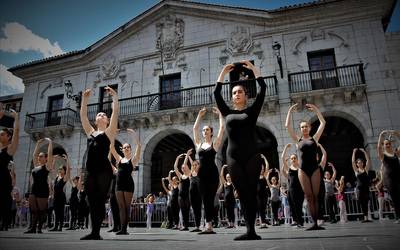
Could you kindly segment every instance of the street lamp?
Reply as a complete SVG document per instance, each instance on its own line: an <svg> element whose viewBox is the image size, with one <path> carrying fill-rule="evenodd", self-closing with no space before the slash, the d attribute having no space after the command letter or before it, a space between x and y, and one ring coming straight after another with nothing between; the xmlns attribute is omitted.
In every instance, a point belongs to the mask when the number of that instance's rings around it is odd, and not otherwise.
<svg viewBox="0 0 400 250"><path fill-rule="evenodd" d="M280 54L281 45L277 42L273 42L275 43L272 46L273 51L274 49L274 54L277 58L277 61L279 66L281 78L283 78L283 77L282 60Z"/></svg>
<svg viewBox="0 0 400 250"><path fill-rule="evenodd" d="M73 95L73 89L72 84L70 80L68 80L64 82L64 85L67 99L70 99L76 102L77 107L79 108L81 103L81 96L82 92L78 92L78 94Z"/></svg>

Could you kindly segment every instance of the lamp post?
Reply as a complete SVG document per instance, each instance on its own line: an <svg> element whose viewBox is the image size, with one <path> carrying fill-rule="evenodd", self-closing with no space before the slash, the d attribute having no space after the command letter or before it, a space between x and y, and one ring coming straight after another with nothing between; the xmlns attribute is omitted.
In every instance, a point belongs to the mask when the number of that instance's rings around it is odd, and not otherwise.
<svg viewBox="0 0 400 250"><path fill-rule="evenodd" d="M77 107L79 108L81 103L81 96L82 92L78 92L77 94L73 95L73 89L72 84L70 80L68 80L64 82L64 85L67 99L70 99L76 102Z"/></svg>
<svg viewBox="0 0 400 250"><path fill-rule="evenodd" d="M277 58L277 61L279 66L281 78L283 78L283 77L282 60L280 54L281 45L277 42L273 42L275 43L272 46L273 51L274 49L274 54Z"/></svg>

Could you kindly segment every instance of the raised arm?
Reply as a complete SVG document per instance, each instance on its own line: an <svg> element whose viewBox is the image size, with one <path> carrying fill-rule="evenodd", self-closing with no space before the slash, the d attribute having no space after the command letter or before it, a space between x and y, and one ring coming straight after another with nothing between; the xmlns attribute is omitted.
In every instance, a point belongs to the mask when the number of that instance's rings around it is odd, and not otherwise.
<svg viewBox="0 0 400 250"><path fill-rule="evenodd" d="M194 140L196 148L199 148L201 144L201 135L199 131L200 131L200 125L201 121L203 118L206 112L206 108L204 106L201 110L200 108L198 115L194 124L193 129Z"/></svg>
<svg viewBox="0 0 400 250"><path fill-rule="evenodd" d="M369 155L365 150L366 149L360 148L360 152L361 150L364 154L366 160L365 167L365 171L368 172L370 168L371 163Z"/></svg>
<svg viewBox="0 0 400 250"><path fill-rule="evenodd" d="M51 171L52 169L52 167L51 167L53 163L53 143L51 139L49 138L45 138L48 142L49 143L48 146L48 154L47 152L48 156L46 166L47 170Z"/></svg>
<svg viewBox="0 0 400 250"><path fill-rule="evenodd" d="M177 156L174 164L174 170L176 174L180 181L182 175L179 170L178 167L179 162L180 158L181 158L186 154L181 154Z"/></svg>
<svg viewBox="0 0 400 250"><path fill-rule="evenodd" d="M191 169L188 164L188 162L190 158L190 154L192 154L193 149L189 149L185 155L185 156L184 160L183 165L187 166L186 170L187 171L183 173L187 176L191 176Z"/></svg>
<svg viewBox="0 0 400 250"><path fill-rule="evenodd" d="M120 162L122 158L115 149L115 146L114 141L115 140L111 141L110 147L110 151L111 155L115 158L116 162L116 163ZM110 160L111 162L111 158L110 156Z"/></svg>
<svg viewBox="0 0 400 250"><path fill-rule="evenodd" d="M133 169L138 163L140 159L141 148L141 144L137 133L132 129L127 129L127 131L131 133L133 144L136 144L135 154L134 155L133 160L131 160L132 165Z"/></svg>
<svg viewBox="0 0 400 250"><path fill-rule="evenodd" d="M264 80L262 79L259 71L251 62L247 61L242 61L244 67L248 69L253 71L254 75L257 80L257 82L260 87L259 91L257 93L256 98L254 102L251 107L256 113L257 115L257 117L260 112L264 102L266 90L266 85Z"/></svg>
<svg viewBox="0 0 400 250"><path fill-rule="evenodd" d="M320 144L317 145L320 147L322 154L321 160L320 162L320 166L324 169L326 165L327 159L327 153L323 146Z"/></svg>
<svg viewBox="0 0 400 250"><path fill-rule="evenodd" d="M64 154L63 157L65 159L66 163L66 173L63 179L65 183L66 182L69 180L70 180L71 172L71 165L70 160L68 156Z"/></svg>
<svg viewBox="0 0 400 250"><path fill-rule="evenodd" d="M118 127L119 107L118 95L117 94L115 90L108 86L104 88L108 91L107 92L112 96L112 112L109 125L106 129L105 132L108 137L110 140L114 140L115 135Z"/></svg>
<svg viewBox="0 0 400 250"><path fill-rule="evenodd" d="M271 184L269 178L270 174L272 170L272 169L268 171L267 170L266 181L268 186L270 189L272 185Z"/></svg>
<svg viewBox="0 0 400 250"><path fill-rule="evenodd" d="M291 146L290 142L289 144L286 144L284 148L282 153L281 158L283 164L283 168L281 169L282 175L286 178L288 178L288 174L289 168L288 162L289 158L287 156L287 152L288 150Z"/></svg>
<svg viewBox="0 0 400 250"><path fill-rule="evenodd" d="M295 132L294 128L293 130L292 119L292 114L296 109L298 105L297 103L296 103L289 108L288 113L286 119L285 126L288 131L289 135L292 139L294 141L297 143L299 139Z"/></svg>
<svg viewBox="0 0 400 250"><path fill-rule="evenodd" d="M39 153L41 143L45 140L43 139L39 139L36 143L36 144L33 155L33 163L35 167L38 166L39 166L38 158L40 151Z"/></svg>
<svg viewBox="0 0 400 250"><path fill-rule="evenodd" d="M215 100L217 104L218 108L224 117L228 115L230 110L228 106L225 102L221 94L222 84L224 80L226 74L230 72L234 69L234 65L232 64L228 64L223 67L222 71L221 71L214 89L214 94Z"/></svg>
<svg viewBox="0 0 400 250"><path fill-rule="evenodd" d="M224 132L224 127L225 127L224 123L224 119L221 113L218 108L214 107L213 108L213 112L216 114L218 114L219 120L219 127L218 134L213 144L215 151L218 151L222 143L223 136Z"/></svg>
<svg viewBox="0 0 400 250"><path fill-rule="evenodd" d="M85 132L85 133L88 137L93 133L94 129L91 125L88 119L87 114L87 106L89 97L91 93L91 89L86 89L82 94L82 98L80 112L80 117L82 126Z"/></svg>
<svg viewBox="0 0 400 250"><path fill-rule="evenodd" d="M220 175L220 183L223 185L227 184L226 183L226 182L224 174L224 170L226 169L227 165L225 165L221 168Z"/></svg>
<svg viewBox="0 0 400 250"><path fill-rule="evenodd" d="M162 178L161 180L162 186L165 192L168 194L170 191L165 185L165 182L166 178Z"/></svg>
<svg viewBox="0 0 400 250"><path fill-rule="evenodd" d="M336 179L337 172L334 166L331 162L328 162L328 166L329 166L331 167L333 172L331 180L332 183L334 183Z"/></svg>
<svg viewBox="0 0 400 250"><path fill-rule="evenodd" d="M8 145L7 149L7 153L10 155L14 155L17 149L19 140L19 118L17 112L11 109L11 111L10 109L13 119L14 117L13 134L10 145Z"/></svg>
<svg viewBox="0 0 400 250"><path fill-rule="evenodd" d="M353 149L352 158L352 167L354 172L357 173L358 171L358 169L356 165L356 161L355 157L356 151L359 149L355 148Z"/></svg>
<svg viewBox="0 0 400 250"><path fill-rule="evenodd" d="M324 130L326 123L326 122L322 114L318 108L315 105L311 104L306 104L306 106L309 110L314 112L317 116L319 120L320 124L317 131L313 137L315 141L316 140L318 142Z"/></svg>
<svg viewBox="0 0 400 250"><path fill-rule="evenodd" d="M269 171L269 163L266 157L262 154L260 154L260 157L263 159L265 168L264 174L265 173Z"/></svg>

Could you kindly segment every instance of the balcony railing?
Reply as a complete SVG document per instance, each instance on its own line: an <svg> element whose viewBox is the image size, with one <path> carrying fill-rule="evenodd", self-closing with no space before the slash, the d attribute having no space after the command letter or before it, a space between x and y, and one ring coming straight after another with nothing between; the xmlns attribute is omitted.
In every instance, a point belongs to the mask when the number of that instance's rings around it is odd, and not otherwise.
<svg viewBox="0 0 400 250"><path fill-rule="evenodd" d="M40 129L45 127L49 127L62 125L64 126L73 127L77 117L75 111L69 108L63 109L37 113L27 114L26 117L25 126L25 130L28 131L34 129Z"/></svg>
<svg viewBox="0 0 400 250"><path fill-rule="evenodd" d="M308 71L302 72L291 73L288 75L289 79L289 85L290 93L295 93L323 89L351 86L365 84L365 80L363 68L363 64L353 64L355 65L341 66L329 69Z"/></svg>
<svg viewBox="0 0 400 250"><path fill-rule="evenodd" d="M214 84L210 85L189 88L162 93L152 94L135 97L121 99L119 100L120 112L120 116L125 116L149 112L165 110L185 107L189 107L207 105L215 103L213 92L214 88ZM225 101L229 101L231 97L231 87L239 83L243 84L247 88L249 97L251 98L255 97L258 87L258 85L255 80L247 80L247 81L224 83L221 93ZM88 104L88 116L89 120L94 120L97 113L100 112L104 112L109 116L111 113L111 102L106 102L102 103ZM266 94L267 97L275 96L278 94L277 87L277 80L275 76L263 77L267 85Z"/></svg>

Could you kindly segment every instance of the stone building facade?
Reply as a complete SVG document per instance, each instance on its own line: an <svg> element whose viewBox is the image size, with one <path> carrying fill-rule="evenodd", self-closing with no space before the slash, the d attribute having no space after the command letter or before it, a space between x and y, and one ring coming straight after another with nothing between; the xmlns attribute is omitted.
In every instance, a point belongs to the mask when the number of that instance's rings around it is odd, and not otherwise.
<svg viewBox="0 0 400 250"><path fill-rule="evenodd" d="M203 106L211 107L213 103L212 88L224 64L249 59L259 68L267 83L267 96L259 119L257 133L260 151L267 155L272 167L279 168L280 154L285 144L291 142L284 126L287 110L292 103L314 103L320 108L327 120L327 126L320 142L325 146L328 152L328 160L334 163L340 174L351 180L351 169L350 158L353 147L365 147L371 156L374 170L379 167L375 149L378 135L382 129L400 129L399 54L399 33L385 33L396 1L386 0L360 1L356 0L334 1L320 1L272 10L251 9L173 0L164 0L136 17L94 44L85 49L17 66L10 69L13 74L23 79L25 89L21 114L21 123L25 131L21 132L20 145L15 160L18 170L17 185L27 192L32 153L38 137L51 136L59 150L65 150L71 158L74 169L81 167L84 160L87 142L80 124L78 104L80 92L87 88L93 88L94 92L90 99L89 116L93 121L96 112L110 109L109 99L102 89L109 84L117 89L120 97L119 142L130 141L123 129L128 127L136 129L143 146L139 168L134 177L136 187L135 196L160 190L160 180L171 169L175 156L193 146L192 128L199 109ZM294 116L294 124L303 119L317 120L313 114L301 108ZM218 128L218 118L209 112L204 122ZM224 97L229 101L229 82L225 88ZM227 82L235 80L235 76L231 74ZM223 153L219 153L219 161L223 161Z"/></svg>

